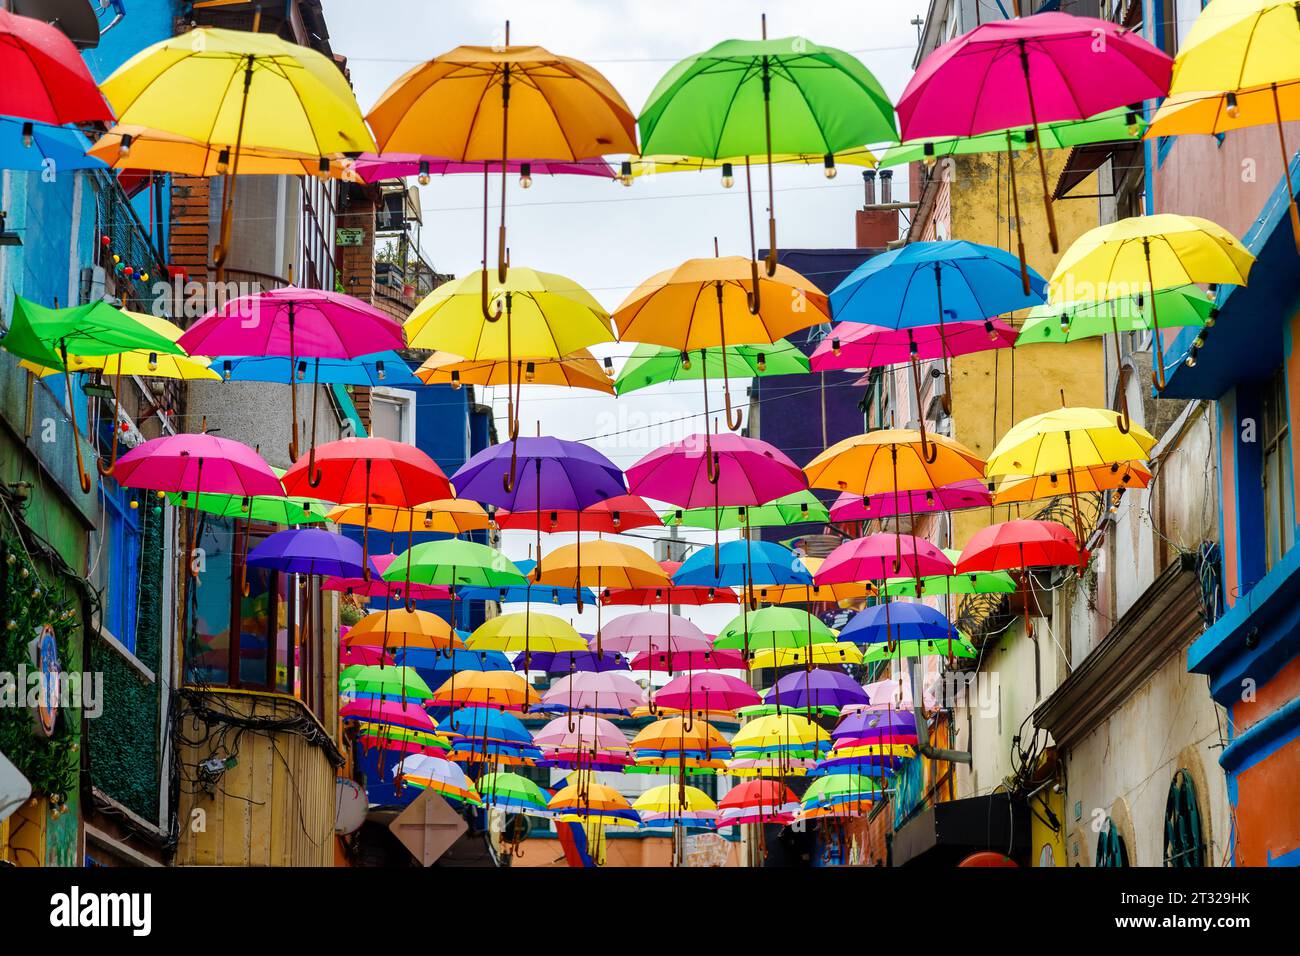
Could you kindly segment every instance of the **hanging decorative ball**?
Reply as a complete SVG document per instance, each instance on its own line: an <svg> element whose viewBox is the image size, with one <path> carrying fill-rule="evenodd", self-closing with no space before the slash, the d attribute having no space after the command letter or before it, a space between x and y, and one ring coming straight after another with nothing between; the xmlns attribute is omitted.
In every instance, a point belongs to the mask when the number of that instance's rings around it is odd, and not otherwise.
<svg viewBox="0 0 1300 956"><path fill-rule="evenodd" d="M139 277L141 282L148 282L150 278L149 272L143 272Z"/></svg>
<svg viewBox="0 0 1300 956"><path fill-rule="evenodd" d="M26 579L30 574L30 570L26 567L20 568L20 578Z"/></svg>
<svg viewBox="0 0 1300 956"><path fill-rule="evenodd" d="M100 236L100 241L102 246L108 246L111 240L109 236L105 234Z"/></svg>
<svg viewBox="0 0 1300 956"><path fill-rule="evenodd" d="M129 277L134 274L134 267L128 265L123 270L125 275Z"/></svg>
<svg viewBox="0 0 1300 956"><path fill-rule="evenodd" d="M112 254L112 260L116 263L121 263L121 256L118 254Z"/></svg>
<svg viewBox="0 0 1300 956"><path fill-rule="evenodd" d="M124 264L119 261L118 260L115 266L115 272L122 273L127 268Z"/></svg>
<svg viewBox="0 0 1300 956"><path fill-rule="evenodd" d="M6 557L6 562L9 566L13 566L16 562L16 555L11 552Z"/></svg>
<svg viewBox="0 0 1300 956"><path fill-rule="evenodd" d="M139 506L139 502L133 498L130 502L129 506L131 510L138 510Z"/></svg>

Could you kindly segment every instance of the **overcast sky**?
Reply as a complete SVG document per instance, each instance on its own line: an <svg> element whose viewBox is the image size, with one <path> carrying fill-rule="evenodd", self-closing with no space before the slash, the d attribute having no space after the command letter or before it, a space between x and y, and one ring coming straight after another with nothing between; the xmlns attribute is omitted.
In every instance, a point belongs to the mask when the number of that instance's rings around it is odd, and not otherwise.
<svg viewBox="0 0 1300 956"><path fill-rule="evenodd" d="M860 0L769 0L763 3L701 3L696 0L533 0L525 2L430 3L426 0L387 0L382 5L354 0L323 0L333 49L347 58L358 100L365 112L407 68L459 45L498 43L508 16L513 44L537 44L600 69L638 114L655 83L675 62L727 38L759 38L761 12L767 12L769 37L796 35L853 53L875 74L892 99L897 99L910 75L917 34L911 19L926 12L924 0L865 3ZM611 311L642 279L691 257L710 255L716 235L723 254L749 254L744 189L722 190L715 172L673 173L638 180L632 188L589 177L538 177L527 192L510 183L508 230L513 263L565 275L581 283ZM655 447L699 430L703 420L677 420L703 411L701 385L697 382L646 389L615 401L595 392L534 387L525 390L521 431L532 435L539 420L543 433L588 440L624 468ZM854 212L863 200L858 170L845 167L837 179L826 181L819 166L776 167L778 237L782 246L839 247L854 245ZM480 268L482 179L470 175L434 178L422 191L424 252L438 270L461 275ZM725 609L702 609L697 619L707 630L731 616ZM527 538L511 534L505 548L512 558L527 557ZM614 356L616 366L631 346L615 345L594 352ZM547 548L566 542L566 536L550 536ZM744 401L744 381L733 391Z"/></svg>

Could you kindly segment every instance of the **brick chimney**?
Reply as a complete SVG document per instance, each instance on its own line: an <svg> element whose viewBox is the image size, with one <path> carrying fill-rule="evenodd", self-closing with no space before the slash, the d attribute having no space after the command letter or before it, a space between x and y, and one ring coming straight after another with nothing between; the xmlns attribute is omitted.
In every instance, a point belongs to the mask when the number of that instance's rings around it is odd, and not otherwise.
<svg viewBox="0 0 1300 956"><path fill-rule="evenodd" d="M892 202L892 170L865 169L862 174L864 183L864 208L856 211L856 247L861 248L884 248L899 236L898 211L872 207ZM876 198L876 184L878 177L880 185L880 198L878 204Z"/></svg>

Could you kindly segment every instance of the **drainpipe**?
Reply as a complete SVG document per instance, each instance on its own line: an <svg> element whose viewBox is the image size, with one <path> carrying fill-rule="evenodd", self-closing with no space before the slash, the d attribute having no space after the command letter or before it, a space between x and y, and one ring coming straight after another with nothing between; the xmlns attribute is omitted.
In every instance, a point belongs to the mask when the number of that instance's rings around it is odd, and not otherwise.
<svg viewBox="0 0 1300 956"><path fill-rule="evenodd" d="M914 713L918 738L917 752L922 755L931 759L968 764L972 764L972 756L970 752L936 748L930 744L928 726L923 711L924 696L920 678L920 658L913 658L908 662L912 686Z"/></svg>

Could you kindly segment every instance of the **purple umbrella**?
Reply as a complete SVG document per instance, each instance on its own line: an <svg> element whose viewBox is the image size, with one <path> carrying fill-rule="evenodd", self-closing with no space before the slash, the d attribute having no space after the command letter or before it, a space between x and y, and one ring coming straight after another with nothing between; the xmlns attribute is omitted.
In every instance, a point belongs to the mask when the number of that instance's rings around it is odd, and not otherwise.
<svg viewBox="0 0 1300 956"><path fill-rule="evenodd" d="M364 153L354 161L352 169L363 182L371 183L387 179L418 175L423 185L430 175L443 175L459 173L481 173L500 170L501 162L471 162L411 153ZM525 176L530 184L532 175L582 175L613 179L615 174L611 166L602 159L572 161L537 159L507 162L507 172L519 172L522 184L526 189Z"/></svg>
<svg viewBox="0 0 1300 956"><path fill-rule="evenodd" d="M358 578L362 576L363 563L361 546L350 538L322 529L285 529L269 536L248 553L245 563L251 567L259 567L290 573Z"/></svg>
<svg viewBox="0 0 1300 956"><path fill-rule="evenodd" d="M874 743L916 744L917 732L915 716L911 711L858 711L842 718L830 735L834 741L851 740Z"/></svg>
<svg viewBox="0 0 1300 956"><path fill-rule="evenodd" d="M570 511L579 515L584 508L628 492L622 470L599 452L581 443L541 436L518 438L506 443L491 446L471 457L451 478L457 498L466 498L512 512L531 511L538 515L536 565L533 572L534 581L540 580L542 515L548 511ZM575 582L577 611L581 614L583 606L580 582ZM577 525L578 560L580 565L581 520Z"/></svg>
<svg viewBox="0 0 1300 956"><path fill-rule="evenodd" d="M796 710L827 706L838 708L854 704L867 704L869 699L863 688L843 671L818 668L810 668L800 672L793 672L779 679L765 697L765 702Z"/></svg>
<svg viewBox="0 0 1300 956"><path fill-rule="evenodd" d="M601 654L591 651L568 651L564 652L536 652L532 654L528 669L540 671L550 674L567 674L577 672L589 672L626 671L630 669L628 661L619 653L607 651ZM524 655L520 654L514 661L514 669L518 671L524 670Z"/></svg>

